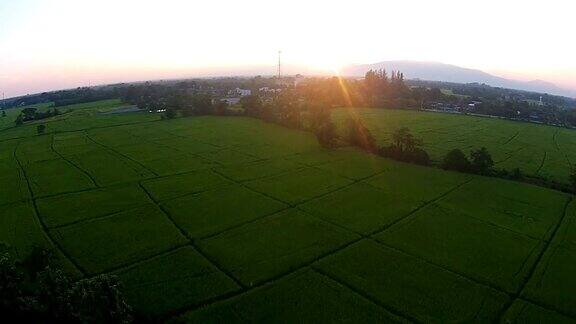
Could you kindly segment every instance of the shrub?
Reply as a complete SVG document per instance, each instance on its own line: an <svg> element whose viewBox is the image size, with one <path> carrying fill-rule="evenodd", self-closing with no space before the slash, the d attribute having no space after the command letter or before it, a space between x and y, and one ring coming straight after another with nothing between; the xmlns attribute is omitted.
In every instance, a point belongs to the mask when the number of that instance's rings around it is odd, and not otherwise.
<svg viewBox="0 0 576 324"><path fill-rule="evenodd" d="M381 156L401 161L406 162L422 165L431 165L431 159L428 153L424 150L420 148L414 148L408 151L401 150L398 146L392 145L388 145L390 146L381 147L378 152Z"/></svg>
<svg viewBox="0 0 576 324"><path fill-rule="evenodd" d="M424 165L430 165L431 161L430 157L426 151L420 147L422 144L422 140L416 138L411 134L409 128L404 127L395 131L392 136L393 143L390 145L379 149L379 154L382 156L406 162Z"/></svg>
<svg viewBox="0 0 576 324"><path fill-rule="evenodd" d="M43 124L41 124L37 126L37 134L43 134L45 132L46 126Z"/></svg>
<svg viewBox="0 0 576 324"><path fill-rule="evenodd" d="M431 163L431 159L429 155L425 150L420 148L417 148L412 151L408 151L408 161L416 164L423 165L430 165Z"/></svg>
<svg viewBox="0 0 576 324"><path fill-rule="evenodd" d="M164 112L163 116L162 114L163 119L174 119L177 115L177 111L175 109L169 108Z"/></svg>
<svg viewBox="0 0 576 324"><path fill-rule="evenodd" d="M336 140L337 138L334 123L330 122L325 124L320 125L319 127L315 129L315 134L317 138L319 143L322 147L329 148L333 148L336 144Z"/></svg>
<svg viewBox="0 0 576 324"><path fill-rule="evenodd" d="M374 153L379 152L374 138L369 130L363 123L360 118L355 117L347 119L348 133L348 139L349 143L362 149L367 152Z"/></svg>
<svg viewBox="0 0 576 324"><path fill-rule="evenodd" d="M242 106L246 115L254 117L261 117L262 112L263 108L263 103L259 96L255 95L250 95L241 98L240 103Z"/></svg>
<svg viewBox="0 0 576 324"><path fill-rule="evenodd" d="M471 151L471 157L472 163L471 161L472 170L476 173L484 175L488 175L492 173L493 169L494 163L491 156L486 148L484 147L479 149Z"/></svg>
<svg viewBox="0 0 576 324"><path fill-rule="evenodd" d="M442 164L442 168L447 170L451 170L463 172L471 172L471 163L463 152L459 149L453 149L446 154L443 160Z"/></svg>

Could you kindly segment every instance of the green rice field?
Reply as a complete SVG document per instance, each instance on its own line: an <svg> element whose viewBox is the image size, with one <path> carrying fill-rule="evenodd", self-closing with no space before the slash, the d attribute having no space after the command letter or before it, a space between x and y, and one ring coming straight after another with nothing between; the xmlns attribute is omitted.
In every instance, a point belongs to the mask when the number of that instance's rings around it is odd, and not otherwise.
<svg viewBox="0 0 576 324"><path fill-rule="evenodd" d="M408 110L375 109L367 108L355 108L351 109L339 109L334 113L334 117L341 125L350 113L361 117L380 145L389 143L393 132L400 127L408 127L415 136L422 139L424 143L423 148L430 154L433 161L439 163L448 151L457 148L468 154L471 150L486 147L493 157L496 169L504 169L511 170L518 167L525 174L531 176L537 176L554 181L566 183L576 159L576 130L558 127L484 117Z"/></svg>
<svg viewBox="0 0 576 324"><path fill-rule="evenodd" d="M45 121L47 133L37 136L35 123L18 127L0 123L0 240L12 246L20 257L27 256L35 246L52 249L65 269L79 278L105 274L118 275L130 304L141 313L164 320L200 323L245 322L277 323L324 322L391 322L444 323L449 322L576 323L576 204L568 194L532 185L400 163L351 149L323 150L312 134L248 118L208 116L161 120L158 115L145 113L100 114L123 105L119 100L77 105L68 113ZM525 171L565 180L576 139L569 130L481 118L400 111L358 110L379 140L384 141L397 124L406 126L422 138L435 159L454 146L465 150L482 145L487 147L502 167L520 166Z"/></svg>

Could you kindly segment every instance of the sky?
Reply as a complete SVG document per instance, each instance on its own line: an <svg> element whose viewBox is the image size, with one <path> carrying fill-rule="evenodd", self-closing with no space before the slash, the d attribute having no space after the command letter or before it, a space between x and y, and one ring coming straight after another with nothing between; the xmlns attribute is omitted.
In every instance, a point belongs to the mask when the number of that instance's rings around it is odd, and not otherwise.
<svg viewBox="0 0 576 324"><path fill-rule="evenodd" d="M576 89L576 46L573 17L576 10L576 1L572 0L485 0L481 1L431 0L357 0L353 1L293 0L289 1L159 0L0 0L0 90L8 97L49 90L126 81L248 73L257 68L274 74L278 50L282 50L283 65L295 67L289 71L309 73L320 71L335 71L345 65L373 63L386 60L412 60L441 62L479 69L502 76L525 80L539 79L549 81L566 88Z"/></svg>

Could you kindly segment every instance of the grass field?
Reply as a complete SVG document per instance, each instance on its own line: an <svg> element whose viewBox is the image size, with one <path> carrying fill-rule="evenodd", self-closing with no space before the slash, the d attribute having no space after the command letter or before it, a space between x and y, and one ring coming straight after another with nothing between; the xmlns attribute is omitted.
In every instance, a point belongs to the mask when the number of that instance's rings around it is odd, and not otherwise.
<svg viewBox="0 0 576 324"><path fill-rule="evenodd" d="M389 144L392 132L401 127L408 127L416 137L423 139L424 144L423 148L429 153L434 161L439 163L447 152L457 147L467 154L470 150L485 147L489 150L496 164L496 168L512 170L517 167L526 175L538 176L555 181L567 183L573 165L576 161L576 131L564 128L519 122L515 122L491 118L439 113L402 110L356 108L351 111L361 117L380 145ZM351 112L347 109L338 109L334 114L335 119L340 125Z"/></svg>
<svg viewBox="0 0 576 324"><path fill-rule="evenodd" d="M194 322L576 322L576 205L567 194L535 186L395 162L347 148L329 151L320 148L314 135L243 117L197 117L160 121L157 115L143 113L102 115L97 112L122 105L119 101L79 106L66 115L47 121L47 134L36 135L34 125L0 129L0 240L13 246L20 257L26 256L35 245L53 249L64 267L81 278L103 273L118 275L130 303L144 315ZM555 138L569 139L566 130L510 122L499 131L477 131L488 139L512 137L514 127L534 128L538 134L559 130ZM416 126L429 124L415 117L432 118L439 129L445 116L447 131L465 117L390 111L398 120L414 113ZM477 127L492 127L487 119L471 119ZM425 132L409 125L416 132Z"/></svg>

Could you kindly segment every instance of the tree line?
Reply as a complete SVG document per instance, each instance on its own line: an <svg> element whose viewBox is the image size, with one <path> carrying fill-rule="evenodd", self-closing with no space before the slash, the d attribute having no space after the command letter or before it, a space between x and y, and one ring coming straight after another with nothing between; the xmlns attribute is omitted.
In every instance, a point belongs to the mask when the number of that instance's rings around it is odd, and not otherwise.
<svg viewBox="0 0 576 324"><path fill-rule="evenodd" d="M49 109L45 111L41 111L36 108L29 107L22 110L15 120L15 125L21 125L25 122L30 121L40 120L56 116L61 115L61 112L56 108Z"/></svg>

